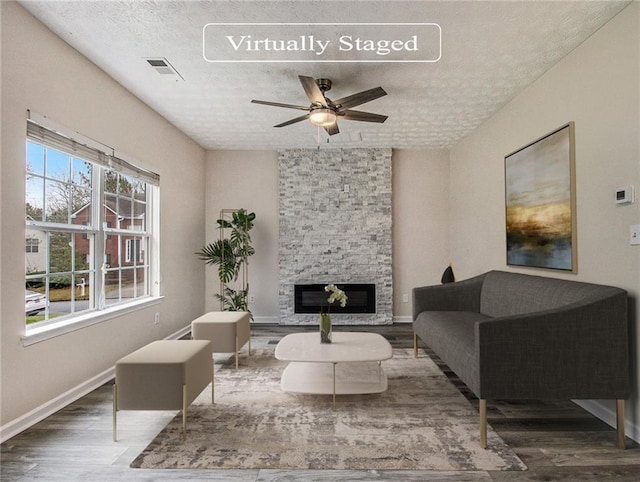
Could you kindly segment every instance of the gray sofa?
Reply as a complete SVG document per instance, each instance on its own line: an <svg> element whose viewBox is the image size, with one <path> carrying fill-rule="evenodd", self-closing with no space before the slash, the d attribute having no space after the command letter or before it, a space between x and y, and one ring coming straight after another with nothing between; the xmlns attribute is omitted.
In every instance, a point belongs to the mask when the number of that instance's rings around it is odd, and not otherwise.
<svg viewBox="0 0 640 482"><path fill-rule="evenodd" d="M608 286L491 270L484 274L459 282L413 289L413 311L414 353L417 357L418 338L427 344L480 399L480 443L485 448L487 427L486 400L617 399L618 446L624 449L624 399L629 396L629 357L627 319L627 293L623 289Z"/></svg>

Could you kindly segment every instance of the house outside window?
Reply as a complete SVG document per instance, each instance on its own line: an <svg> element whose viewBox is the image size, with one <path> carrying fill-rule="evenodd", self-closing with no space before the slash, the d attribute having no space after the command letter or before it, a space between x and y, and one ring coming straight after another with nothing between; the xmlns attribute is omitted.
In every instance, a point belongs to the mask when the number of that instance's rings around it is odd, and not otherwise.
<svg viewBox="0 0 640 482"><path fill-rule="evenodd" d="M137 262L142 263L144 260L144 250L142 246L141 240L136 238L126 239L126 257L125 261L132 264Z"/></svg>
<svg viewBox="0 0 640 482"><path fill-rule="evenodd" d="M46 294L48 302L42 313L26 317L27 331L62 321L82 319L160 294L157 285L157 265L152 258L152 246L157 245L158 234L153 222L154 201L157 202L159 176L139 168L111 153L82 144L42 125L29 121L27 125L26 158L26 250L25 288Z"/></svg>

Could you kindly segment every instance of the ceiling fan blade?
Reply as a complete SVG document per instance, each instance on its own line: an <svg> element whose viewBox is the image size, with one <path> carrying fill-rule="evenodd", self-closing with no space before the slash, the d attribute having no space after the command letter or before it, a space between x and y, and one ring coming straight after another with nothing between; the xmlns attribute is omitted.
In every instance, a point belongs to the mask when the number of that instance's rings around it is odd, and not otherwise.
<svg viewBox="0 0 640 482"><path fill-rule="evenodd" d="M295 105L291 104L287 104L267 101L255 100L251 100L252 103L260 104L264 105L280 107L287 108L302 110L309 110L309 107Z"/></svg>
<svg viewBox="0 0 640 482"><path fill-rule="evenodd" d="M346 120L381 123L384 123L389 116L365 112L348 110L338 113L342 118Z"/></svg>
<svg viewBox="0 0 640 482"><path fill-rule="evenodd" d="M332 125L325 127L324 128L327 133L331 136L332 135L338 134L340 132L338 126L337 122Z"/></svg>
<svg viewBox="0 0 640 482"><path fill-rule="evenodd" d="M387 95L387 94L382 87L377 87L354 94L332 102L337 106L342 109L348 109L371 101L381 97Z"/></svg>
<svg viewBox="0 0 640 482"><path fill-rule="evenodd" d="M312 77L299 75L299 79L304 89L306 94L310 101L314 104L319 104L327 108L327 102L322 92Z"/></svg>
<svg viewBox="0 0 640 482"><path fill-rule="evenodd" d="M306 115L301 116L282 123L274 126L275 127L282 127L290 125L308 119L309 115L310 114L306 114Z"/></svg>

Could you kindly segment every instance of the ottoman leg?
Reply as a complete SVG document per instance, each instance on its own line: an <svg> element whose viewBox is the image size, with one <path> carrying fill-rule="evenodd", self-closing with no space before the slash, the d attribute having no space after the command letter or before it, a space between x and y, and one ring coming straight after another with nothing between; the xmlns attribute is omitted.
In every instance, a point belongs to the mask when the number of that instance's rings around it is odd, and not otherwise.
<svg viewBox="0 0 640 482"><path fill-rule="evenodd" d="M235 341L235 358L236 356L235 364L236 370L238 369L239 365L239 340L237 335L236 334Z"/></svg>
<svg viewBox="0 0 640 482"><path fill-rule="evenodd" d="M113 433L113 441L116 442L117 440L117 431L116 427L117 423L117 386L114 382L113 389L113 423L112 427Z"/></svg>
<svg viewBox="0 0 640 482"><path fill-rule="evenodd" d="M187 406L187 385L183 385L183 395L182 412L183 440L186 440L186 428Z"/></svg>

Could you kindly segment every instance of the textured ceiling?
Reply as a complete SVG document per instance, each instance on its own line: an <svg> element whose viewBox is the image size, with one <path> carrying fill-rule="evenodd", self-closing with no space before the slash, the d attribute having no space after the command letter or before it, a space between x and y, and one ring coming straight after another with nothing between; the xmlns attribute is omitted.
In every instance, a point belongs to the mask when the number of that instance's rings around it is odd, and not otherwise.
<svg viewBox="0 0 640 482"><path fill-rule="evenodd" d="M289 1L20 1L24 6L50 29L206 149L265 149L315 146L317 142L327 143L327 136L305 121L281 129L272 126L304 113L294 110L251 104L251 98L308 106L308 101L297 78L298 74L332 79L334 85L329 97L338 98L381 85L389 95L356 108L390 116L384 125L342 120L339 135L331 136L329 145L344 147L369 146L401 148L452 147L625 7L628 1L415 1L339 1ZM433 63L208 63L202 56L203 26L215 22L339 22L434 22L442 27L442 58ZM155 72L144 58L166 57L185 80L175 81ZM397 31L399 37L407 37L406 25Z"/></svg>

